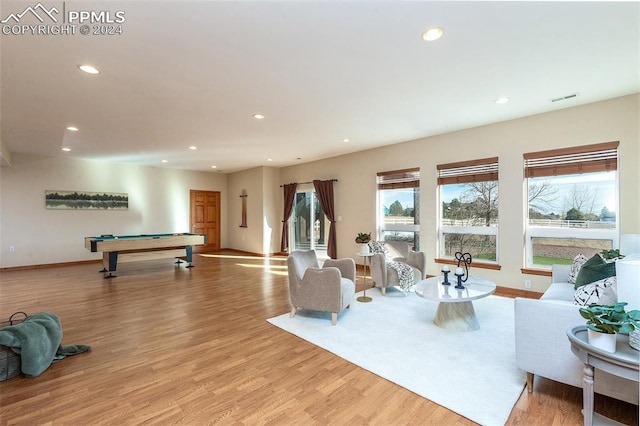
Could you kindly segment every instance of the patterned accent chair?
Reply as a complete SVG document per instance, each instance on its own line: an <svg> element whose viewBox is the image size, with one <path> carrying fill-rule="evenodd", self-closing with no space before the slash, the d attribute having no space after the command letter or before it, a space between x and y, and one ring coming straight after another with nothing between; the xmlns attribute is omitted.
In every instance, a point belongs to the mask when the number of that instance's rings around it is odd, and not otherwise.
<svg viewBox="0 0 640 426"><path fill-rule="evenodd" d="M391 257L385 243L378 241L373 241L369 243L373 255L370 260L370 273L376 287L380 287L383 297L388 287L400 287L405 293L418 282L424 279L426 270L426 258L424 252L409 251L406 258Z"/></svg>
<svg viewBox="0 0 640 426"><path fill-rule="evenodd" d="M349 307L355 296L355 281L356 273L354 260L349 258L343 259L327 259L321 268L314 250L294 251L287 257L291 310L290 317L294 317L298 309L306 309L320 311L331 312L332 325L336 325L338 313Z"/></svg>

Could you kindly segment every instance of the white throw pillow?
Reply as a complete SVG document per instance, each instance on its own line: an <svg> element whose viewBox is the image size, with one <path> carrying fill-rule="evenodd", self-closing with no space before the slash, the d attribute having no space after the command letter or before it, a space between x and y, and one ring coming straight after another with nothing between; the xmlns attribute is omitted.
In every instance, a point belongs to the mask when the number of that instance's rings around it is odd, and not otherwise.
<svg viewBox="0 0 640 426"><path fill-rule="evenodd" d="M576 283L576 279L580 270L580 269L583 265L588 259L583 255L582 254L578 254L573 260L569 274L568 281L570 283L574 284Z"/></svg>
<svg viewBox="0 0 640 426"><path fill-rule="evenodd" d="M589 306L590 304L611 305L615 304L617 301L617 281L615 275L614 277L610 277L588 284L581 286L575 291L573 304L580 306Z"/></svg>

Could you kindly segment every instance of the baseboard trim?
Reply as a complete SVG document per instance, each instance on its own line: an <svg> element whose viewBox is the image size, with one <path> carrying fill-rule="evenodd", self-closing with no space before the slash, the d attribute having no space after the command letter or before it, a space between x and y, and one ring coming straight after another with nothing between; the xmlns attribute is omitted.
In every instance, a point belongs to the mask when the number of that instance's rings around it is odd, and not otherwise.
<svg viewBox="0 0 640 426"><path fill-rule="evenodd" d="M95 260L85 260L64 262L44 264L25 265L9 267L0 267L0 272L18 271L59 267L83 265L83 264L102 263L102 259ZM245 256L266 257L279 257L283 256L286 257L289 253L280 253L262 254L239 250L233 249L220 249L220 250L204 252L197 252L193 255L202 254L217 254L232 253Z"/></svg>
<svg viewBox="0 0 640 426"><path fill-rule="evenodd" d="M0 268L0 272L18 271L38 269L53 268L59 267L74 266L97 263L100 264L102 263L102 258L97 260L92 260L76 261L55 263L43 264L27 265L11 267L4 267Z"/></svg>

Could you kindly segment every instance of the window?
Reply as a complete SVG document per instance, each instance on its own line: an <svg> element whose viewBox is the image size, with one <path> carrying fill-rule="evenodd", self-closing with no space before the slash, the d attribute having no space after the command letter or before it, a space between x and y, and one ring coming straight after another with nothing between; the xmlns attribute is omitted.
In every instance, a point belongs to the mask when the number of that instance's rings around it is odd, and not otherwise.
<svg viewBox="0 0 640 426"><path fill-rule="evenodd" d="M598 252L614 248L618 235L617 202L617 153L618 141L591 145L524 154L524 167L528 205L525 238L526 267L544 268L554 264L570 264L577 253L589 257Z"/></svg>
<svg viewBox="0 0 640 426"><path fill-rule="evenodd" d="M319 257L326 257L328 238L330 223L323 211L317 198L315 191L311 190L296 192L294 203L289 235L293 236L291 243L291 250L304 250L315 249Z"/></svg>
<svg viewBox="0 0 640 426"><path fill-rule="evenodd" d="M377 173L378 201L378 240L384 241L391 244L408 245L410 249L419 250L419 181L420 176L419 167L409 169Z"/></svg>
<svg viewBox="0 0 640 426"><path fill-rule="evenodd" d="M498 157L477 160L437 165L440 206L439 221L439 258L453 258L457 251L470 253L475 261L497 262L498 220Z"/></svg>

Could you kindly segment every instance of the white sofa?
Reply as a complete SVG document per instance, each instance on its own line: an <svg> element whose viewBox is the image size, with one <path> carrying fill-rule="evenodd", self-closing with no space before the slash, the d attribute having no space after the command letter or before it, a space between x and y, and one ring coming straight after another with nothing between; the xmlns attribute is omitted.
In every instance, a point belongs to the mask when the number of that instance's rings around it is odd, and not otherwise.
<svg viewBox="0 0 640 426"><path fill-rule="evenodd" d="M533 392L533 376L537 375L563 383L582 388L583 378L583 365L572 352L566 333L567 328L586 323L578 311L579 307L573 304L574 284L567 283L570 267L555 265L552 269L552 284L540 299L515 298L515 333L517 366L527 372L527 387L529 392ZM638 383L613 376L596 369L595 376L595 392L638 405L639 401Z"/></svg>

